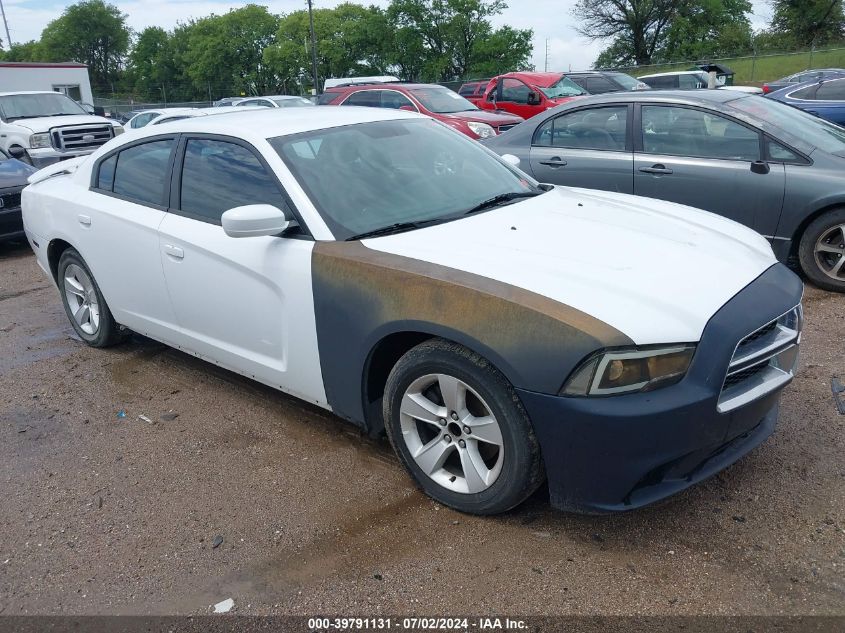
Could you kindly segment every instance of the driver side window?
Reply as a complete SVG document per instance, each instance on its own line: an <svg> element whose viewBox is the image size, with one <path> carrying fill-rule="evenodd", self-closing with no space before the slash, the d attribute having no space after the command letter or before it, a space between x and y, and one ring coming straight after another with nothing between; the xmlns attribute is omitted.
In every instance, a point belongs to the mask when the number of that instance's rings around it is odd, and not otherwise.
<svg viewBox="0 0 845 633"><path fill-rule="evenodd" d="M614 151L624 151L626 146L628 107L623 105L579 110L561 115L546 122L538 129L533 144L537 146Z"/></svg>
<svg viewBox="0 0 845 633"><path fill-rule="evenodd" d="M517 79L507 78L502 81L502 101L510 102L520 104L528 104L528 96L531 91L527 85Z"/></svg>

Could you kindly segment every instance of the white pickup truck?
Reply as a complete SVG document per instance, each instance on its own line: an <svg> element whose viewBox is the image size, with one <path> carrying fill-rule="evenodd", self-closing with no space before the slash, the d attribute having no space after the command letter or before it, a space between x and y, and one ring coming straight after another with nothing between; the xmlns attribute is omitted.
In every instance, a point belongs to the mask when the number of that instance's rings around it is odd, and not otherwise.
<svg viewBox="0 0 845 633"><path fill-rule="evenodd" d="M10 155L40 168L64 159L89 154L115 136L124 132L123 127L118 123L102 117L91 115L79 104L63 94L54 92L22 92L0 92L0 147Z"/></svg>

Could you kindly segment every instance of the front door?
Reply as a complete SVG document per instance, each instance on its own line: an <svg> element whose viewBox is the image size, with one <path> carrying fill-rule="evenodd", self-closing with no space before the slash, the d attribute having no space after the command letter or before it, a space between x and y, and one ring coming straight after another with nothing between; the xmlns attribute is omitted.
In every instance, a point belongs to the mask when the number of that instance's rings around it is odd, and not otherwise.
<svg viewBox="0 0 845 633"><path fill-rule="evenodd" d="M231 208L252 204L270 204L282 209L289 204L272 172L253 148L237 140L199 135L182 139L174 177L175 202L160 227L161 261L165 279L182 334L181 347L276 388L323 406L326 402L319 362L311 280L312 240L293 236L233 238L226 235L220 223L223 212Z"/></svg>
<svg viewBox="0 0 845 633"><path fill-rule="evenodd" d="M530 151L530 168L533 174L540 182L633 194L633 154L628 132L629 126L629 106L624 104L599 107L584 108L550 117L540 125L535 133Z"/></svg>
<svg viewBox="0 0 845 633"><path fill-rule="evenodd" d="M641 137L634 156L634 194L671 201L710 211L744 224L765 235L774 235L783 204L785 178L783 163L763 162L761 153L762 139L758 131L744 124L707 110L671 105L642 105L640 117Z"/></svg>

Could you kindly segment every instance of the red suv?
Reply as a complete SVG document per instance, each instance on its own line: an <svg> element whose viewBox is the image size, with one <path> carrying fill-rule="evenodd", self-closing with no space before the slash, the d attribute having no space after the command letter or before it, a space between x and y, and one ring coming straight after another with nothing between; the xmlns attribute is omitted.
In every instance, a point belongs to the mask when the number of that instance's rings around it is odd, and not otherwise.
<svg viewBox="0 0 845 633"><path fill-rule="evenodd" d="M527 119L548 109L555 107L573 99L588 94L585 90L560 72L512 72L495 77L488 82L482 96L470 96L469 100L485 110L503 110L518 115Z"/></svg>
<svg viewBox="0 0 845 633"><path fill-rule="evenodd" d="M328 89L320 96L318 104L325 105L360 106L400 109L419 112L442 122L474 139L488 138L509 129L522 122L524 118L505 112L489 112L482 110L452 90L436 84L398 84L394 83L340 86Z"/></svg>

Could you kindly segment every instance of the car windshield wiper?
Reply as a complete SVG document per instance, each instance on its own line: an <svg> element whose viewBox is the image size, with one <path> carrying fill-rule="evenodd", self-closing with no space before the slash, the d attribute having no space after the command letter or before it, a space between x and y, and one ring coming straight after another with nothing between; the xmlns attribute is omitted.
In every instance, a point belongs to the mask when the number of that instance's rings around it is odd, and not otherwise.
<svg viewBox="0 0 845 633"><path fill-rule="evenodd" d="M368 231L346 238L346 241L351 241L380 236L399 233L427 226L444 222L455 218L434 218L434 219L394 223L390 225Z"/></svg>
<svg viewBox="0 0 845 633"><path fill-rule="evenodd" d="M469 215L493 207L506 204L517 199L538 196L545 192L523 191L525 192L510 192L497 195L478 204L464 212L464 215Z"/></svg>

